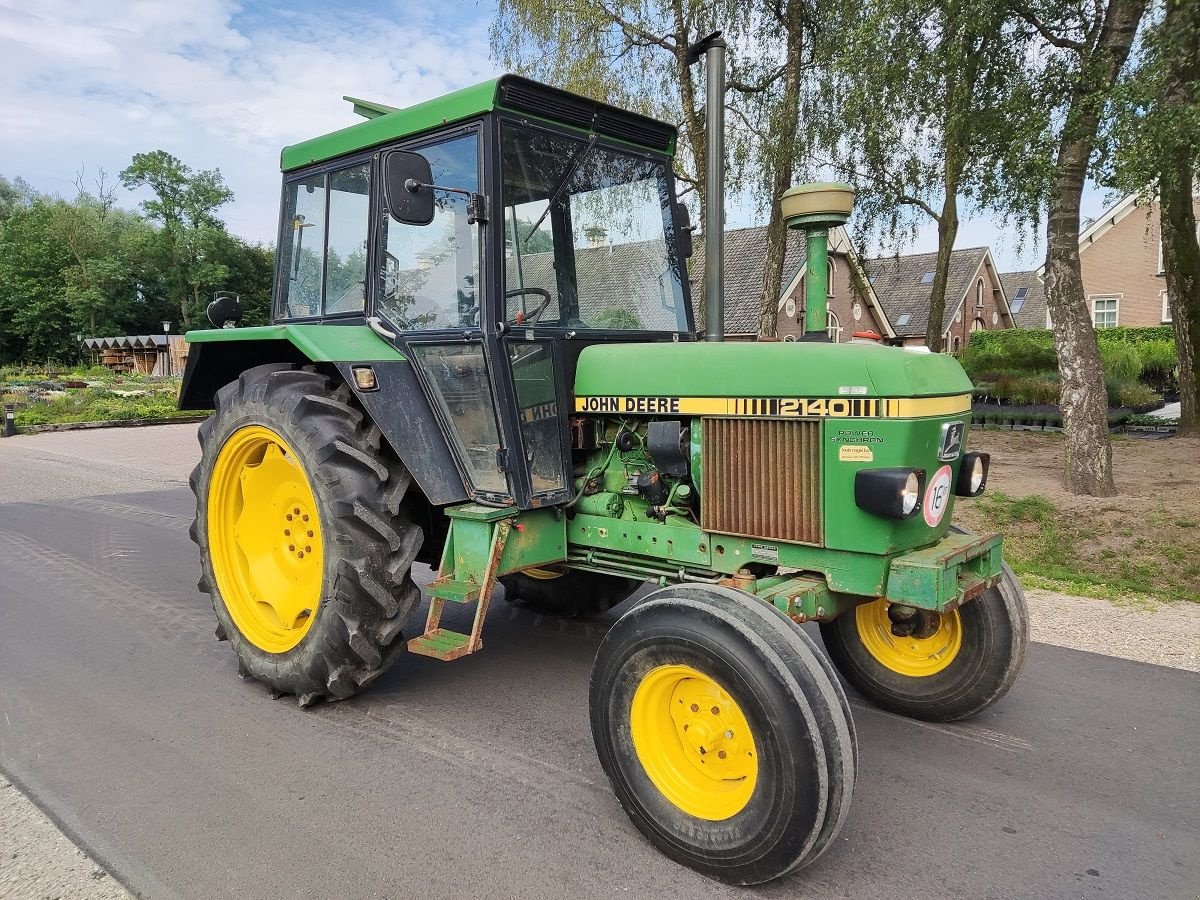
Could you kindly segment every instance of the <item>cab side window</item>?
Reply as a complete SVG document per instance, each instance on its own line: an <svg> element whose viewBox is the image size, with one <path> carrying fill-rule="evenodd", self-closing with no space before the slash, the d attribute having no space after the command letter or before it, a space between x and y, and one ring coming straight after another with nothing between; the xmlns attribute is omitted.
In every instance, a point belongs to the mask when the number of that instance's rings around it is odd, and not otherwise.
<svg viewBox="0 0 1200 900"><path fill-rule="evenodd" d="M278 306L280 316L286 318L311 317L363 311L367 273L366 254L369 219L370 163L364 162L325 173L308 176L286 186L280 247L281 257Z"/></svg>
<svg viewBox="0 0 1200 900"><path fill-rule="evenodd" d="M480 327L479 256L479 225L467 222L467 198L459 193L436 191L433 222L425 226L408 225L394 220L384 211L381 218L383 232L379 308L383 315L402 331ZM451 187L473 192L479 191L478 158L478 136L474 133L418 149L429 161L434 182L441 187Z"/></svg>

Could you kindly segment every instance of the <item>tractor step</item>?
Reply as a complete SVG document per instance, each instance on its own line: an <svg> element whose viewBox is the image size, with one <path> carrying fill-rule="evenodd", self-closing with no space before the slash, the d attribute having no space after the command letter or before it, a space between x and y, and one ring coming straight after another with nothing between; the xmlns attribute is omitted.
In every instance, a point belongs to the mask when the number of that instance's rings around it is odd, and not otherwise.
<svg viewBox="0 0 1200 900"><path fill-rule="evenodd" d="M458 603L468 603L477 600L480 595L481 585L472 581L460 581L440 578L427 586L427 592L431 597Z"/></svg>
<svg viewBox="0 0 1200 900"><path fill-rule="evenodd" d="M438 659L444 661L450 661L473 652L471 648L471 635L438 627L433 631L408 641L407 645L409 652ZM475 650L483 648L480 641Z"/></svg>
<svg viewBox="0 0 1200 900"><path fill-rule="evenodd" d="M497 516L493 510L481 506L479 514L452 516L451 531L444 549L438 578L426 588L430 598L424 633L408 641L407 646L410 652L446 661L454 660L482 649L481 633L492 593L495 586L506 541L512 527L513 514L510 510L504 518ZM470 633L462 633L441 627L441 617L447 603L477 603Z"/></svg>

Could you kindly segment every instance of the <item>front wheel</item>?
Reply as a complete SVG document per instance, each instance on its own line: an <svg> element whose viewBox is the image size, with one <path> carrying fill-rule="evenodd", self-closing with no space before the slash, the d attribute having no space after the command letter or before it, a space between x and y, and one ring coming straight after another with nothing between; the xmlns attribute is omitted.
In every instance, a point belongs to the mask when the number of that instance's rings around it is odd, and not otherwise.
<svg viewBox="0 0 1200 900"><path fill-rule="evenodd" d="M813 861L832 843L848 812L856 771L855 737L840 687L831 679L810 639L774 608L739 591L725 587L684 585L662 589L622 616L598 649L590 686L591 725L599 759L620 802L636 827L664 854L708 876L730 884L755 884L774 879Z"/></svg>
<svg viewBox="0 0 1200 900"><path fill-rule="evenodd" d="M1023 664L1029 637L1028 609L1020 583L1005 564L1000 583L960 607L940 614L908 608L894 609L885 598L867 602L820 626L822 639L834 664L851 685L880 708L918 719L946 722L973 716L1000 699L1012 686Z"/></svg>

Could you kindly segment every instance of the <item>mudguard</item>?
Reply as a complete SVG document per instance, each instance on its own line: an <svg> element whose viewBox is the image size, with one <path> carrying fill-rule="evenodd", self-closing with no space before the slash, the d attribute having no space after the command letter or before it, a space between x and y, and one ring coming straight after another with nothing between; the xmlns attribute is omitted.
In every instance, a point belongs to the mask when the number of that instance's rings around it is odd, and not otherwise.
<svg viewBox="0 0 1200 900"><path fill-rule="evenodd" d="M249 368L276 361L299 365L322 364L336 368L410 472L430 503L439 506L468 500L468 494L440 425L407 358L364 325L278 325L261 327L188 332L189 352L179 402L181 409L212 409L214 393ZM350 367L369 363L376 372L378 391L358 391Z"/></svg>

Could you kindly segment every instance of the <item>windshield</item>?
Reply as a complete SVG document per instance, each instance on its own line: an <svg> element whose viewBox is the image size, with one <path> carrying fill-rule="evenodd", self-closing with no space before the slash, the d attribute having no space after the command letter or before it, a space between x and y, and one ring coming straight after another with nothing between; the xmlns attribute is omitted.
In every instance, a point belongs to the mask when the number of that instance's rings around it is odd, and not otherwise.
<svg viewBox="0 0 1200 900"><path fill-rule="evenodd" d="M502 136L506 271L506 320L515 325L542 325L581 329L686 331L688 327L683 295L683 265L677 253L672 224L670 188L665 161L599 146L590 140L505 123Z"/></svg>

